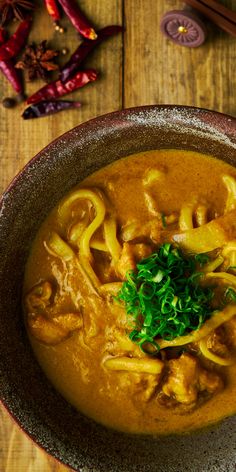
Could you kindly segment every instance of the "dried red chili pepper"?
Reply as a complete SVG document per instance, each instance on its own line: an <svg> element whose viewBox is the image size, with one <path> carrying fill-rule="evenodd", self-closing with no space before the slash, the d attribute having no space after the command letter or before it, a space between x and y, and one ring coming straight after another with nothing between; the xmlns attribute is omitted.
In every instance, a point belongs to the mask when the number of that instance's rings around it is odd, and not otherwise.
<svg viewBox="0 0 236 472"><path fill-rule="evenodd" d="M97 37L94 41L90 41L86 39L82 42L72 55L67 63L62 67L60 74L60 79L63 83L70 79L71 76L76 73L79 68L81 64L93 49L106 39L123 31L123 27L118 25L111 25L104 28L97 32Z"/></svg>
<svg viewBox="0 0 236 472"><path fill-rule="evenodd" d="M1 45L6 41L7 37L7 31L4 29L6 28L0 27L0 45Z"/></svg>
<svg viewBox="0 0 236 472"><path fill-rule="evenodd" d="M11 84L14 90L18 93L22 93L23 91L23 86L21 78L19 72L15 69L14 65L11 60L7 60L9 61L0 61L0 70ZM0 30L0 45L4 44L5 40L6 42L7 33L5 29L1 27Z"/></svg>
<svg viewBox="0 0 236 472"><path fill-rule="evenodd" d="M27 104L37 103L43 100L49 100L57 98L67 94L75 90L84 86L88 83L97 79L98 73L93 69L90 69L78 72L73 78L63 84L60 80L54 81L50 83L43 87L27 99Z"/></svg>
<svg viewBox="0 0 236 472"><path fill-rule="evenodd" d="M86 17L81 11L77 4L76 4L74 0L58 0L62 7L65 13L68 17L75 28L82 36L91 40L95 40L97 37L97 35L94 29L91 25Z"/></svg>
<svg viewBox="0 0 236 472"><path fill-rule="evenodd" d="M59 21L60 17L61 17L60 12L58 7L57 2L56 0L45 0L45 4L48 12L49 14L55 22Z"/></svg>
<svg viewBox="0 0 236 472"><path fill-rule="evenodd" d="M18 93L22 93L23 91L23 86L20 75L16 68L15 68L13 63L12 63L10 59L9 61L0 61L0 69L7 79L11 84L14 90Z"/></svg>
<svg viewBox="0 0 236 472"><path fill-rule="evenodd" d="M31 26L31 19L27 19L23 21L22 21L19 26L15 33L0 47L0 60L2 61L6 61L18 55L23 47L27 39Z"/></svg>
<svg viewBox="0 0 236 472"><path fill-rule="evenodd" d="M51 114L54 114L63 110L68 109L75 108L79 108L81 105L81 103L76 101L62 101L53 100L49 101L42 101L36 104L32 105L25 109L22 115L23 119L28 120L26 119L30 119L47 116Z"/></svg>

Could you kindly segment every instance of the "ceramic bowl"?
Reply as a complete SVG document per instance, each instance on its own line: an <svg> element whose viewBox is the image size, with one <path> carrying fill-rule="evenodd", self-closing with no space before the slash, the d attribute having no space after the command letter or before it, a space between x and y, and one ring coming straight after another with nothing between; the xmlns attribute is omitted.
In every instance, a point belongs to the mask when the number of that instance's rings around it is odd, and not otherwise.
<svg viewBox="0 0 236 472"><path fill-rule="evenodd" d="M81 180L96 170L124 156L151 149L170 148L195 150L221 158L232 165L236 165L236 119L215 112L194 108L171 106L152 106L125 110L100 117L76 127L49 145L34 158L13 181L2 197L0 211L0 387L2 401L15 419L27 434L50 454L78 472L220 472L235 472L236 462L236 418L228 418L216 427L193 434L165 437L129 435L110 430L92 421L73 409L52 387L35 360L25 332L21 309L21 293L25 262L33 239L42 221L63 195Z"/></svg>

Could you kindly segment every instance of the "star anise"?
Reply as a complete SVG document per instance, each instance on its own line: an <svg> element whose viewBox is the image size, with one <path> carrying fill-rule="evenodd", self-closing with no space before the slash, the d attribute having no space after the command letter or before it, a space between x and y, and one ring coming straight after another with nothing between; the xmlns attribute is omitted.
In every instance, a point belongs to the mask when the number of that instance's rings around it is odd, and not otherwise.
<svg viewBox="0 0 236 472"><path fill-rule="evenodd" d="M0 0L0 21L1 25L13 18L15 18L22 21L30 10L34 9L33 1L29 0Z"/></svg>
<svg viewBox="0 0 236 472"><path fill-rule="evenodd" d="M35 79L40 78L47 82L48 80L47 73L58 69L58 65L53 62L55 57L57 57L59 52L52 49L48 49L46 39L37 45L33 43L27 46L21 60L17 63L15 67L19 69L27 70L28 74L28 78L30 81Z"/></svg>

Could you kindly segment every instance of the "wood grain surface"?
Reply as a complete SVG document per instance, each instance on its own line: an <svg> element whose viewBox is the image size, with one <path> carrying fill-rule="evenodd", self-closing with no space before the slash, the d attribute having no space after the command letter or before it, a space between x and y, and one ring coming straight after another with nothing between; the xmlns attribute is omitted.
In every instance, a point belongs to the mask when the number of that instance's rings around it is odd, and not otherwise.
<svg viewBox="0 0 236 472"><path fill-rule="evenodd" d="M209 34L207 42L199 48L192 49L176 46L161 35L159 27L161 15L170 10L183 8L185 2L174 0L81 0L81 6L98 28L110 24L125 24L125 35L108 40L87 60L87 65L96 68L100 71L100 80L73 94L73 99L82 100L83 106L78 110L66 111L50 117L26 121L20 117L25 106L21 105L13 109L6 109L0 106L0 192L4 190L13 177L37 152L54 139L71 128L86 120L121 108L139 105L167 103L198 106L236 115L236 40L227 35L212 24L208 24ZM68 470L35 446L18 428L3 408L0 408L0 472L60 472ZM35 17L31 38L36 41L47 39L56 47L62 48L62 43L71 53L77 45L78 37L68 21L63 19L62 23L67 29L66 34L60 35L55 33L50 20L42 7ZM11 91L5 78L0 77L0 98L11 95ZM42 84L38 81L26 86L28 94L34 91ZM235 0L221 2L236 11L236 4Z"/></svg>

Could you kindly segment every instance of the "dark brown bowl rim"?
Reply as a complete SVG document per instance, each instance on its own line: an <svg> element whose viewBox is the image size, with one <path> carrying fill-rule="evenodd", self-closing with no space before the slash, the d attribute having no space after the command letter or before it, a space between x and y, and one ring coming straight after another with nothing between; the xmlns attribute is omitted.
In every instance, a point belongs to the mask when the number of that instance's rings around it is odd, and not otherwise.
<svg viewBox="0 0 236 472"><path fill-rule="evenodd" d="M16 185L18 181L26 171L32 167L41 157L44 153L61 140L67 136L72 134L79 128L88 128L95 123L105 119L111 122L113 118L120 117L128 115L133 112L137 113L140 112L147 112L153 110L176 110L177 113L186 111L196 113L205 113L214 116L215 118L219 118L218 125L220 125L223 117L226 122L235 122L236 126L236 117L223 113L209 109L192 106L183 105L165 104L162 105L147 105L135 107L126 108L121 110L111 112L91 119L81 123L72 128L53 140L27 162L23 167L13 178L7 186L3 192L0 198L0 207L1 209L2 201L3 197ZM236 135L236 127L235 129L235 137ZM222 129L222 133L226 131Z"/></svg>
<svg viewBox="0 0 236 472"><path fill-rule="evenodd" d="M105 125L108 123L115 122L117 117L120 119L134 113L134 115L140 112L150 112L153 110L159 111L168 110L173 110L180 114L185 111L197 116L203 114L207 117L206 124L210 125L214 128L215 124L217 123L218 127L218 131L227 136L236 137L236 117L206 108L191 106L168 104L148 105L133 107L111 112L88 120L72 128L53 140L25 164L22 168L14 177L7 186L0 197L0 212L1 210L5 196L17 185L21 178L24 178L24 174L34 166L43 157L50 160L50 156L44 157L44 154L56 144L67 137L72 136L78 129L86 131L86 130L95 124L101 122L105 119ZM78 471L74 467L70 466L48 451L46 447L42 446L40 440L31 433L26 430L24 426L11 410L11 405L0 398L0 403L5 409L20 429L32 442L35 445L45 453L49 455L69 470ZM228 123L235 124L235 128L230 126L230 132L228 136L226 127ZM211 123L211 118L216 119L216 122Z"/></svg>

